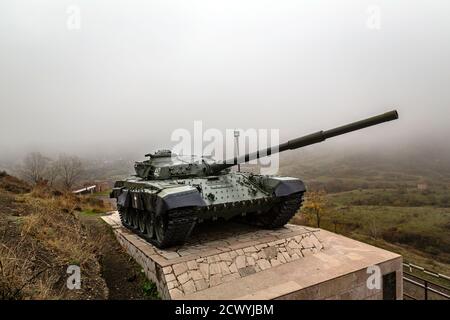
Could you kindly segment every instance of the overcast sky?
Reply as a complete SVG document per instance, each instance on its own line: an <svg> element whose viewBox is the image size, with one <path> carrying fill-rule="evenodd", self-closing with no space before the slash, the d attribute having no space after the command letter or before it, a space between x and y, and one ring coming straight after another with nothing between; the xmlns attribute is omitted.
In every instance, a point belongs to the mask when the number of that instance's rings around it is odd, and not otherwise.
<svg viewBox="0 0 450 320"><path fill-rule="evenodd" d="M78 152L85 154L115 150L151 151L158 147L171 146L170 138L172 131L178 128L193 129L193 120L202 120L205 128L278 128L282 138L290 138L321 129L325 129L396 108L402 117L399 121L337 139L329 144L361 142L409 144L423 136L434 141L448 143L450 122L450 4L448 0L436 1L388 0L384 1L256 0L158 0L136 1L92 0L54 1L1 0L0 8L0 157L35 150L47 152Z"/></svg>

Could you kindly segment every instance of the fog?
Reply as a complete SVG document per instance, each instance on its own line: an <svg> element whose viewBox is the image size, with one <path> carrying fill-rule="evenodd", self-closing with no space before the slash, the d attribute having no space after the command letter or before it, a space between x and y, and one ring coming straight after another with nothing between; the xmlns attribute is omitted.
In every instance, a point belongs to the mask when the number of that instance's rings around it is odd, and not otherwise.
<svg viewBox="0 0 450 320"><path fill-rule="evenodd" d="M281 1L249 0L189 0L109 1L91 0L54 1L1 0L0 8L0 159L12 160L32 150L53 154L77 153L83 156L106 155L119 157L123 154L148 152L161 147L172 147L171 134L177 127L192 130L194 120L202 120L204 128L256 128L279 129L282 140L343 124L397 108L400 120L331 140L325 146L332 148L343 146L379 148L385 146L392 149L419 144L447 148L449 135L450 81L450 7L449 1L360 1L285 0Z"/></svg>

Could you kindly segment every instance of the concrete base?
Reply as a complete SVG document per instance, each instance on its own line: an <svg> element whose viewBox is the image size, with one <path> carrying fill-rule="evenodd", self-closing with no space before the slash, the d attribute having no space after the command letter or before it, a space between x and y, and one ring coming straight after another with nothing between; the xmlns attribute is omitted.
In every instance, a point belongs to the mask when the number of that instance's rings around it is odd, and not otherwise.
<svg viewBox="0 0 450 320"><path fill-rule="evenodd" d="M402 259L400 255L359 242L324 230L289 224L283 228L275 230L262 230L249 226L233 223L200 224L195 230L191 238L185 245L164 250L158 249L122 226L118 214L114 213L102 218L113 228L115 236L128 253L141 265L148 278L156 283L160 295L165 299L336 299L383 299L383 288L369 290L366 279L373 273L368 273L368 267L378 265L383 275L395 272L394 294L398 300L402 298Z"/></svg>

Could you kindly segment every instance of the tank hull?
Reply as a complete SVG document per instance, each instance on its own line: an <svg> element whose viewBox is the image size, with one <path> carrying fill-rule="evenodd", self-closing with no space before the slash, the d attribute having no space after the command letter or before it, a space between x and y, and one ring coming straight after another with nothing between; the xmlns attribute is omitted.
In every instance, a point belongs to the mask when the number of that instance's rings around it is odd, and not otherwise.
<svg viewBox="0 0 450 320"><path fill-rule="evenodd" d="M110 197L117 199L118 208L122 215L124 225L160 247L165 247L182 243L189 235L196 224L207 220L228 219L241 217L245 222L268 227L278 227L279 223L274 226L269 223L264 223L263 215L272 214L288 196L293 198L298 205L290 209L290 213L284 213L290 217L298 211L305 188L303 182L297 178L257 175L239 172L231 172L222 175L179 179L157 180L146 180L134 177L116 182ZM186 233L176 239L169 241L164 245L156 235L158 227L154 220L165 218L165 225L159 225L163 229L167 229L172 223L170 216L174 211L178 215L183 215L183 221L178 221L181 233ZM147 221L153 219L153 223Z"/></svg>

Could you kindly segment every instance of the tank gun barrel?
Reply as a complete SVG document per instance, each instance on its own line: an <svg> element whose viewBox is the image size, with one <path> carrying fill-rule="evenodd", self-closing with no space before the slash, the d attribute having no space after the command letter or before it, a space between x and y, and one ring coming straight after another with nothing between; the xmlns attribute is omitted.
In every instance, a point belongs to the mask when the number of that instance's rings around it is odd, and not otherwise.
<svg viewBox="0 0 450 320"><path fill-rule="evenodd" d="M277 146L257 151L253 153L248 153L242 156L227 160L223 162L213 164L209 167L213 173L233 166L239 164L263 157L288 150L296 149L324 141L329 138L344 134L386 122L398 119L398 112L394 110L382 114L331 129L324 131L320 131L297 138L288 141Z"/></svg>

